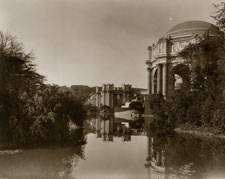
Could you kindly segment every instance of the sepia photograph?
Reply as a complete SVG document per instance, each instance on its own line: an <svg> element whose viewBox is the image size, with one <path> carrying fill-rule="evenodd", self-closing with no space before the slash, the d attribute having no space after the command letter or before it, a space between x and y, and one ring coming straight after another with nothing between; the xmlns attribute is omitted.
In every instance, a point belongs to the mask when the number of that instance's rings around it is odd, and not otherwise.
<svg viewBox="0 0 225 179"><path fill-rule="evenodd" d="M221 0L0 0L0 179L225 179L225 3Z"/></svg>

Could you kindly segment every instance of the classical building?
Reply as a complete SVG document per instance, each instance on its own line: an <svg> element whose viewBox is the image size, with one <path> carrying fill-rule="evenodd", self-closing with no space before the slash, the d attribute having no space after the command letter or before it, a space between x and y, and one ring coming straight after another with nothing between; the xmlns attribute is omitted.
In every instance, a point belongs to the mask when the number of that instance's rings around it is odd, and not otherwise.
<svg viewBox="0 0 225 179"><path fill-rule="evenodd" d="M210 36L216 35L217 28L213 25L207 22L201 21L187 21L174 26L166 34L166 35L159 39L157 43L152 45L148 47L149 57L147 61L146 61L148 73L148 94L156 94L161 93L166 97L171 90L178 89L185 82L190 80L190 67L184 64L184 60L179 56L179 52L186 46L190 43L196 43L196 37L201 36L206 33Z"/></svg>
<svg viewBox="0 0 225 179"><path fill-rule="evenodd" d="M96 92L92 95L91 96L89 100L89 103L99 108L102 106L107 106L111 108L118 107L119 107L124 104L128 101L132 99L140 97L143 98L144 94L146 90L144 89L136 88L132 88L132 86L128 84L123 84L122 87L114 87L114 84L103 84L102 87L96 87Z"/></svg>

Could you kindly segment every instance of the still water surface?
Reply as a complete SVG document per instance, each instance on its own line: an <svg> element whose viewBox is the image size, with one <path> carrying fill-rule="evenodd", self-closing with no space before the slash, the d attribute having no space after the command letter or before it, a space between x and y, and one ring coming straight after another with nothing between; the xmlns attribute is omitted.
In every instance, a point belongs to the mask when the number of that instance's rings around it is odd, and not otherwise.
<svg viewBox="0 0 225 179"><path fill-rule="evenodd" d="M12 153L8 154L0 151L0 179L4 178L11 179L225 179L225 141L215 140L204 140L187 136L181 136L177 134L165 135L161 135L153 133L148 129L148 120L134 122L121 119L116 119L112 117L106 118L98 116L89 120L86 131L87 144L75 147L62 147L52 148L30 149L24 149L16 153Z"/></svg>

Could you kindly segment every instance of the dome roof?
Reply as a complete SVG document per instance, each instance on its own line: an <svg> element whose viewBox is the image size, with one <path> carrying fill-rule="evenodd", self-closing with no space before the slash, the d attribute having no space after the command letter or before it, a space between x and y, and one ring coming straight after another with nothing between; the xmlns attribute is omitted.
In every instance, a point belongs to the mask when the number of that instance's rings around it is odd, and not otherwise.
<svg viewBox="0 0 225 179"><path fill-rule="evenodd" d="M173 37L189 35L194 33L198 34L201 33L201 34L206 32L208 31L212 32L217 29L217 27L210 23L203 21L187 21L176 25L170 29L167 33L167 36L169 36Z"/></svg>

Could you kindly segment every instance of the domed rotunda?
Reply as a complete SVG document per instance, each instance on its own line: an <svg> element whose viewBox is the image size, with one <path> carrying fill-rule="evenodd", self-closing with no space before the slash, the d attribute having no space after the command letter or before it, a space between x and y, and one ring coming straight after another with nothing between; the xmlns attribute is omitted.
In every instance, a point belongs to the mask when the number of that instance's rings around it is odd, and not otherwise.
<svg viewBox="0 0 225 179"><path fill-rule="evenodd" d="M196 37L201 36L206 33L210 36L214 36L216 33L217 27L210 23L202 21L187 21L176 25L169 30L166 35L159 39L157 43L152 45L148 47L149 54L149 58L146 62L148 71L148 94L156 94L160 93L167 97L169 91L176 89L179 89L184 82L189 80L189 76L190 72L189 67L184 64L184 60L179 56L179 52L186 46L191 43L196 43Z"/></svg>

